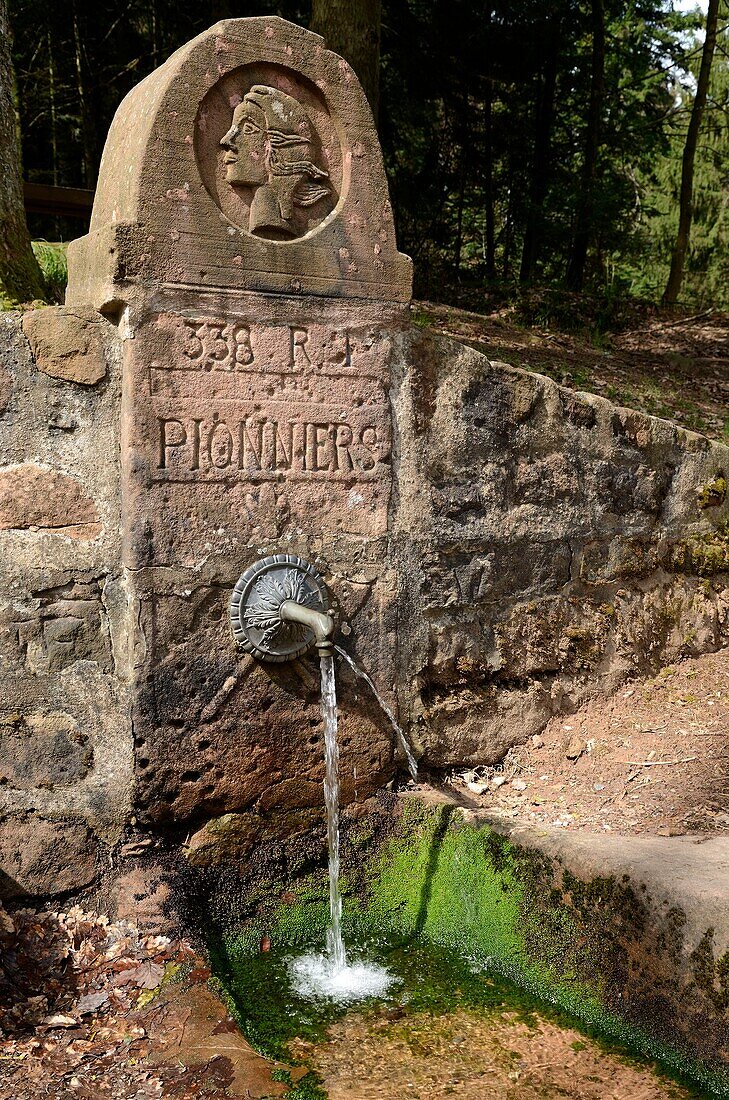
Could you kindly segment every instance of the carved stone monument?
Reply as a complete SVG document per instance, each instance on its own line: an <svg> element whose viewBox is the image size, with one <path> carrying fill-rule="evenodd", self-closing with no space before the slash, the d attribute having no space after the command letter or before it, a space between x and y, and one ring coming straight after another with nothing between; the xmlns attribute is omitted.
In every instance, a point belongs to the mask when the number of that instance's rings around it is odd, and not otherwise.
<svg viewBox="0 0 729 1100"><path fill-rule="evenodd" d="M276 640L277 657L291 643L292 660L266 661L267 624L244 655L234 645L233 592L253 563L303 560L324 583L340 641L371 676L429 769L494 763L557 715L677 658L717 649L729 642L729 448L671 424L559 386L408 323L411 262L397 252L379 145L365 99L352 70L315 35L275 18L224 21L185 46L130 93L116 115L105 150L89 234L69 247L70 281L66 306L0 317L0 814L0 894L35 895L84 888L98 879L132 819L182 839L193 863L242 862L255 845L264 859L282 859L281 839L301 834L301 851L317 852L310 826L321 824L323 752L317 661L289 632ZM364 684L339 664L342 802L361 801L393 777L395 764L391 727Z"/></svg>
<svg viewBox="0 0 729 1100"><path fill-rule="evenodd" d="M398 253L379 146L366 99L351 69L315 35L276 18L225 21L191 42L131 92L117 113L104 151L90 233L70 247L69 303L87 303L117 320L123 340L122 459L123 555L139 617L132 692L138 801L150 818L178 822L229 810L319 807L321 755L315 666L302 663L274 672L235 652L227 625L227 601L239 574L263 553L293 553L324 562L340 604L337 616L354 630L357 647L381 682L392 685L394 581L385 546L392 478L391 355L410 295L411 261ZM368 705L348 713L345 693L343 739L354 751L348 786L366 794L381 780L393 753L386 723L368 718Z"/></svg>

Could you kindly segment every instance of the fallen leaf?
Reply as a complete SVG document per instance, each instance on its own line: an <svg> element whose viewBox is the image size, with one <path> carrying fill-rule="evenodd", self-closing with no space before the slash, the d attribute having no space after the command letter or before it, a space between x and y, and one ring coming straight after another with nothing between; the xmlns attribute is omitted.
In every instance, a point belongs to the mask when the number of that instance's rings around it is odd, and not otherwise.
<svg viewBox="0 0 729 1100"><path fill-rule="evenodd" d="M78 1002L75 1007L75 1011L80 1015L90 1014L94 1012L103 1005L107 1003L109 996L108 992L100 992L84 995Z"/></svg>
<svg viewBox="0 0 729 1100"><path fill-rule="evenodd" d="M149 960L140 964L133 973L132 980L139 988L150 990L157 988L160 984L164 975L164 967Z"/></svg>

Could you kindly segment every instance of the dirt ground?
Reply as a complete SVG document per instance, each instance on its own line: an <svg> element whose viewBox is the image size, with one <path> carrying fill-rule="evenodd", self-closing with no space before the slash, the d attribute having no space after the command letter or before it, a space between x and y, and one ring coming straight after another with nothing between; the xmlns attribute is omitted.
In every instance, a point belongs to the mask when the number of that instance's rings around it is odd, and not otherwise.
<svg viewBox="0 0 729 1100"><path fill-rule="evenodd" d="M540 822L567 829L608 830L629 834L673 835L729 832L729 649L685 660L664 669L653 679L628 683L607 699L595 699L570 716L552 719L543 734L510 751L503 765L456 773L449 781L462 798L474 806L532 823Z"/></svg>
<svg viewBox="0 0 729 1100"><path fill-rule="evenodd" d="M567 386L601 395L616 403L653 415L674 420L685 427L729 443L729 314L716 312L680 319L660 315L644 318L636 328L595 338L562 332L546 327L518 325L509 308L485 315L427 302L414 302L411 311L416 323L475 347L489 357L523 369L544 374Z"/></svg>
<svg viewBox="0 0 729 1100"><path fill-rule="evenodd" d="M352 1013L331 1028L330 1041L309 1051L301 1044L321 1075L330 1100L429 1100L452 1097L462 1100L650 1100L679 1100L692 1094L655 1074L648 1068L633 1065L576 1032L536 1017L531 1027L505 1013L483 1016L461 1010L445 1017L415 1016L398 1025L385 1016L363 1017Z"/></svg>

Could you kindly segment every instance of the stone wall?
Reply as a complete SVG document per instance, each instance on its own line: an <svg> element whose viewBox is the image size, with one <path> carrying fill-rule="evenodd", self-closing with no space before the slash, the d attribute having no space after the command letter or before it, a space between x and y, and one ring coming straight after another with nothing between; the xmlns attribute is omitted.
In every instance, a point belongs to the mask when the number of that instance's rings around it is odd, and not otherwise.
<svg viewBox="0 0 729 1100"><path fill-rule="evenodd" d="M120 464L120 365L130 354L147 364L155 358L138 329L60 307L2 319L5 408L2 416L0 486L3 622L2 710L0 854L5 894L71 890L93 880L103 846L117 843L131 815L161 832L194 831L195 862L221 858L220 847L243 856L263 833L282 837L314 825L321 805L322 747L315 657L307 656L290 665L268 666L235 655L226 620L227 602L239 571L260 555L293 551L319 564L335 598L341 643L370 672L430 768L491 762L588 697L680 657L718 648L729 640L728 449L680 428L566 389L391 318L386 328L370 316L367 339L373 369L387 373L392 421L377 480L340 485L323 462L323 476L288 486L282 477L252 485L204 479L201 489L148 474L138 487L144 449L128 442ZM389 724L344 664L340 669L343 799L362 799L390 779L396 766ZM349 317L325 304L298 304L296 332L326 320L338 330L346 319L355 358L364 349L363 306ZM161 418L167 449L160 460L183 472L194 451L178 397L176 415ZM151 323L166 332L184 315L165 312ZM85 349L74 369L62 334ZM122 496L132 534L124 554ZM136 479L122 495L121 466ZM287 304L271 300L274 321ZM161 440L149 429L155 456ZM172 533L177 557L167 558Z"/></svg>
<svg viewBox="0 0 729 1100"><path fill-rule="evenodd" d="M55 893L78 888L95 879L103 846L118 840L132 805L132 746L128 710L130 611L120 559L119 423L120 365L115 329L96 312L52 308L0 317L0 742L0 862L2 895Z"/></svg>
<svg viewBox="0 0 729 1100"><path fill-rule="evenodd" d="M713 650L729 643L729 449L671 424L612 404L602 398L562 388L546 378L516 370L447 340L412 331L406 338L392 395L395 412L397 468L391 536L399 567L398 627L400 710L432 766L497 762L510 746L541 730L552 713L570 712L589 696L614 689L624 678L648 673L678 658Z"/></svg>

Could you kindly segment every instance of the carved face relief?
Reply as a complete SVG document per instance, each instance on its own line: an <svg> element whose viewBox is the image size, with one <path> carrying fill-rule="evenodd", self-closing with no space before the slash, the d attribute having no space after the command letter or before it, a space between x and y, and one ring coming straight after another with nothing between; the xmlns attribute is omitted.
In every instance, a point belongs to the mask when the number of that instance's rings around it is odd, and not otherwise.
<svg viewBox="0 0 729 1100"><path fill-rule="evenodd" d="M226 167L225 177L228 183L258 186L266 182L268 175L266 159L266 131L262 112L253 105L244 102L235 108L231 127L221 140L220 144L225 151L223 162Z"/></svg>
<svg viewBox="0 0 729 1100"><path fill-rule="evenodd" d="M234 111L231 126L219 143L224 151L225 178L228 184L256 188L250 209L249 230L252 234L274 240L284 240L298 235L294 223L294 207L310 207L329 194L328 172L315 163L311 122L307 113L293 97L275 88L264 85L254 85Z"/></svg>

